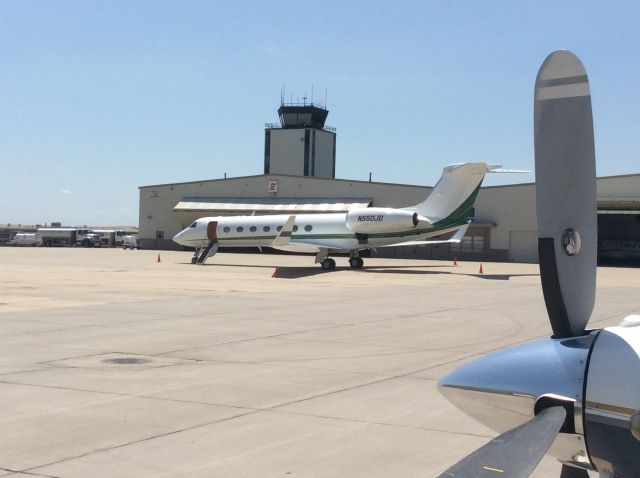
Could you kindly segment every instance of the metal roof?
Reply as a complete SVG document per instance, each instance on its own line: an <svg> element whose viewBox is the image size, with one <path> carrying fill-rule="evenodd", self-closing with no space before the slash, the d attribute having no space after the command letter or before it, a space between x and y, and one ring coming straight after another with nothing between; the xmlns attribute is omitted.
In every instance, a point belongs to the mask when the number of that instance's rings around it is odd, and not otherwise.
<svg viewBox="0 0 640 478"><path fill-rule="evenodd" d="M242 212L249 211L274 213L281 212L285 213L294 212L300 213L307 212L317 213L322 212L343 212L351 209L368 207L372 203L372 198L185 198L173 207L174 212L218 211L231 212Z"/></svg>

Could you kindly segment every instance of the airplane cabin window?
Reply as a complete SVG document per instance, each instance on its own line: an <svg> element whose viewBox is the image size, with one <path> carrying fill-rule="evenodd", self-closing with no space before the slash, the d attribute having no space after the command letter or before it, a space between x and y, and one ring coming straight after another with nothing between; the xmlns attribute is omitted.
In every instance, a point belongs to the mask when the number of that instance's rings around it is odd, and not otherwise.
<svg viewBox="0 0 640 478"><path fill-rule="evenodd" d="M304 229L308 232L312 230L312 226L310 225L306 225Z"/></svg>
<svg viewBox="0 0 640 478"><path fill-rule="evenodd" d="M294 225L293 228L293 232L296 232L298 230L298 226L296 225Z"/></svg>
<svg viewBox="0 0 640 478"><path fill-rule="evenodd" d="M280 232L281 231L283 226L277 226L277 231Z"/></svg>
<svg viewBox="0 0 640 478"><path fill-rule="evenodd" d="M263 229L264 232L268 232L270 231L270 227L268 226L264 226Z"/></svg>
<svg viewBox="0 0 640 478"><path fill-rule="evenodd" d="M256 226L251 226L250 228L250 232L256 232L257 230Z"/></svg>
<svg viewBox="0 0 640 478"><path fill-rule="evenodd" d="M227 233L230 232L230 227L226 226L223 228L223 232Z"/></svg>
<svg viewBox="0 0 640 478"><path fill-rule="evenodd" d="M243 228L242 226L238 226L236 229L236 231L240 233L241 232L243 232Z"/></svg>

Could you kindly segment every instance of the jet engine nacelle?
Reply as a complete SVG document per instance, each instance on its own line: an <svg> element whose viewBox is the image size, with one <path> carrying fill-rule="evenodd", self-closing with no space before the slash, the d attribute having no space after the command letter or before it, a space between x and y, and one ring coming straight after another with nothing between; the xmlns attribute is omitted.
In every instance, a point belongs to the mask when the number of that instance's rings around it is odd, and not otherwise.
<svg viewBox="0 0 640 478"><path fill-rule="evenodd" d="M398 232L415 228L420 222L424 222L425 225L429 225L428 220L415 212L398 209L388 208L364 208L362 209L355 209L348 212L346 218L346 224L354 233L375 233Z"/></svg>

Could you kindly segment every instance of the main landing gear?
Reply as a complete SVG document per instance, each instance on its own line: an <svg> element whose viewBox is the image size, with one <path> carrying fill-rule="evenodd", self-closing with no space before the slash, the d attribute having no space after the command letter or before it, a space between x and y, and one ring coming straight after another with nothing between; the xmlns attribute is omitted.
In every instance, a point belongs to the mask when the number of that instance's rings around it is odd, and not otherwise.
<svg viewBox="0 0 640 478"><path fill-rule="evenodd" d="M349 258L349 264L352 269L362 269L363 267L363 259L360 257L353 257Z"/></svg>
<svg viewBox="0 0 640 478"><path fill-rule="evenodd" d="M353 251L350 256L349 260L349 264L352 269L362 269L363 267L363 260L360 256L357 251Z"/></svg>
<svg viewBox="0 0 640 478"><path fill-rule="evenodd" d="M336 263L334 259L328 257L328 250L322 249L317 253L315 262L320 264L322 269L327 271L335 269ZM352 269L363 269L363 260L360 256L358 251L352 251L349 260L349 264Z"/></svg>
<svg viewBox="0 0 640 478"><path fill-rule="evenodd" d="M349 258L349 264L352 269L363 269L363 259L358 256L354 256ZM327 257L320 262L322 270L334 270L336 266L335 260Z"/></svg>
<svg viewBox="0 0 640 478"><path fill-rule="evenodd" d="M320 262L322 270L334 270L336 266L335 260L331 258L326 258Z"/></svg>

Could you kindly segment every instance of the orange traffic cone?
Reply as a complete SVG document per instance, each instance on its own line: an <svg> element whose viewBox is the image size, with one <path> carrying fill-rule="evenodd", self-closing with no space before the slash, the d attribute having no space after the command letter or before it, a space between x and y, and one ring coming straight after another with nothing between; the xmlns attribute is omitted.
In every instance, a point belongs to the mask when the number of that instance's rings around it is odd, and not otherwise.
<svg viewBox="0 0 640 478"><path fill-rule="evenodd" d="M160 263L161 261L160 255L158 252L157 258L157 262Z"/></svg>
<svg viewBox="0 0 640 478"><path fill-rule="evenodd" d="M279 269L276 267L271 277L274 278L280 278L280 276Z"/></svg>
<svg viewBox="0 0 640 478"><path fill-rule="evenodd" d="M481 263L480 265L479 272L477 273L482 274L483 274L483 267Z"/></svg>
<svg viewBox="0 0 640 478"><path fill-rule="evenodd" d="M453 265L456 266L457 266L457 259L454 255L453 261Z"/></svg>

